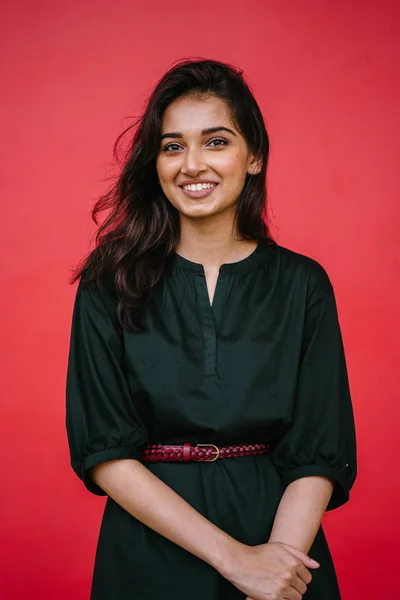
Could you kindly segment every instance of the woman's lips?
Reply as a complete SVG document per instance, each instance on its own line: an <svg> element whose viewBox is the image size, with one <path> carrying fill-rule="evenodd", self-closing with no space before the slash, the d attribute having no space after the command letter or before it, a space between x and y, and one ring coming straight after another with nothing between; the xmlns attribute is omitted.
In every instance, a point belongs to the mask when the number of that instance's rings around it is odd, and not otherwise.
<svg viewBox="0 0 400 600"><path fill-rule="evenodd" d="M190 197L195 198L199 198L207 196L213 192L213 190L220 184L216 184L211 188L203 190L194 191L190 191L185 189L182 187L180 187L184 194Z"/></svg>

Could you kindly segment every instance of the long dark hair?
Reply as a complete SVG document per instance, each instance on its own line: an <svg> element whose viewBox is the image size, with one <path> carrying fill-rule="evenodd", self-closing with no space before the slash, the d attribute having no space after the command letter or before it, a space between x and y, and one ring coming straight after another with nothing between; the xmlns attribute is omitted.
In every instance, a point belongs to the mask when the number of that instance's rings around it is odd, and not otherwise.
<svg viewBox="0 0 400 600"><path fill-rule="evenodd" d="M270 234L267 223L266 174L269 151L269 139L260 109L240 69L222 62L200 58L180 60L158 81L146 104L143 114L117 137L112 154L117 160L121 142L125 135L137 126L133 138L124 154L124 161L121 171L108 191L97 200L91 214L93 221L98 225L97 215L104 210L111 209L95 235L96 246L72 272L71 283L82 277L82 283L96 280L101 287L105 276L111 281L118 300L118 319L122 329L129 331L145 331L144 312L145 306L162 277L167 260L178 244L180 236L180 224L179 213L166 197L159 183L156 167L156 160L159 150L163 114L170 103L182 96L214 96L225 101L230 109L234 125L246 140L249 150L262 160L262 170L256 175L247 174L244 186L236 204L236 221L238 233L241 239L255 240L260 243L277 244Z"/></svg>

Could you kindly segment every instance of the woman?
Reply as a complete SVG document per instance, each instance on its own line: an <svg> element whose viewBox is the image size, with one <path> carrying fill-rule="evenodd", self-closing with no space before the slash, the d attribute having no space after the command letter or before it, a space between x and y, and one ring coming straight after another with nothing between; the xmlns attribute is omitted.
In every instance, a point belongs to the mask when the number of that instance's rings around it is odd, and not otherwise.
<svg viewBox="0 0 400 600"><path fill-rule="evenodd" d="M149 99L116 183L96 204L92 217L105 208L112 209L97 233L97 245L76 271L72 282L80 278L74 306L67 377L67 429L72 468L92 494L107 495L96 555L90 600L248 600L277 599L338 600L340 596L333 561L320 523L324 512L346 504L356 476L355 428L343 347L333 288L327 273L317 261L276 244L263 218L266 210L265 178L270 145L261 112L240 71L213 60L182 60L161 78Z"/></svg>

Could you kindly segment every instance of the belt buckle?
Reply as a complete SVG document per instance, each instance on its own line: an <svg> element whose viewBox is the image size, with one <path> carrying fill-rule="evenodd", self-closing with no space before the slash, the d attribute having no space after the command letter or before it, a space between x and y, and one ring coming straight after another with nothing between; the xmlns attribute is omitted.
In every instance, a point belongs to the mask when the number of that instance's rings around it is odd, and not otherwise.
<svg viewBox="0 0 400 600"><path fill-rule="evenodd" d="M207 446L212 447L215 449L216 455L211 459L204 459L204 462L212 462L220 458L220 451L218 447L216 445L212 444L204 444L200 443L196 445L199 446Z"/></svg>

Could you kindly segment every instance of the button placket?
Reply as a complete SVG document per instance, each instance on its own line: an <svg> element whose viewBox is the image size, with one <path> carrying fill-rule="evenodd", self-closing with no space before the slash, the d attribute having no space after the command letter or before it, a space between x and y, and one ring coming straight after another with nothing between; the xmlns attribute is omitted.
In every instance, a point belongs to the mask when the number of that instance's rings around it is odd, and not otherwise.
<svg viewBox="0 0 400 600"><path fill-rule="evenodd" d="M224 293L229 279L220 272L217 279L212 306L210 303L205 275L203 272L195 275L195 283L202 324L204 348L204 376L211 376L216 374L217 366L217 326L218 322L215 316L213 307L215 307L215 313L218 314L218 308L222 308L220 299L224 297Z"/></svg>

